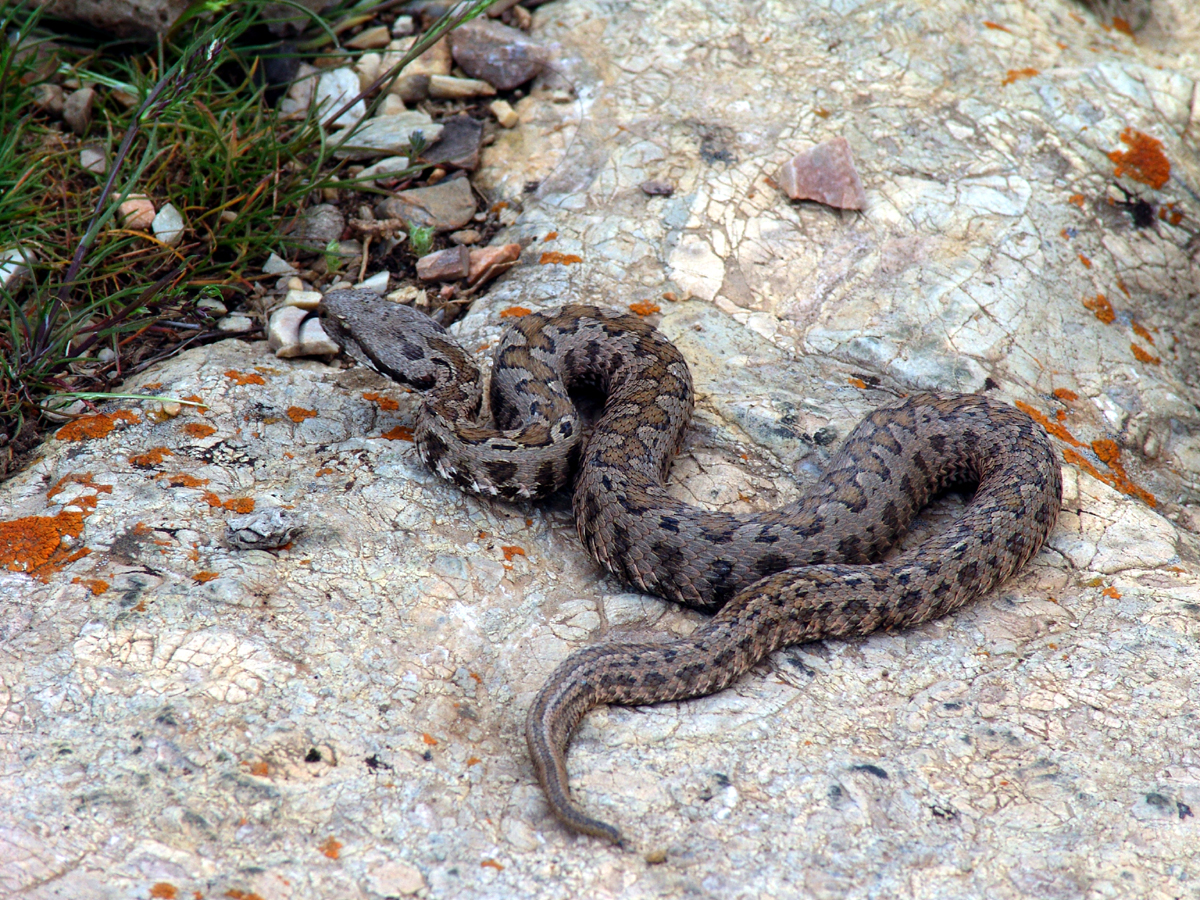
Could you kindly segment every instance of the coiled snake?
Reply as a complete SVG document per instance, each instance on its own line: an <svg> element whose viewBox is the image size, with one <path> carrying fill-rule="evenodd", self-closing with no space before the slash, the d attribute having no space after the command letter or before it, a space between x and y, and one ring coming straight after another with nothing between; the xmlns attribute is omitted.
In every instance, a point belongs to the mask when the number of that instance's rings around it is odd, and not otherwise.
<svg viewBox="0 0 1200 900"><path fill-rule="evenodd" d="M597 307L574 305L517 319L497 348L489 393L494 425L478 422L483 390L481 372L469 355L431 318L361 291L333 291L324 298L320 311L327 330L348 352L400 383L425 392L414 435L420 457L441 475L471 493L508 499L544 497L565 486L577 469L573 506L580 538L596 560L619 578L638 588L717 615L684 639L659 643L603 643L575 652L550 676L529 710L526 733L531 756L552 811L570 828L618 842L618 829L587 815L570 799L565 758L569 736L588 710L602 704L647 704L700 696L721 690L767 654L785 645L911 626L949 613L1007 579L1039 550L1058 516L1061 494L1061 471L1045 430L1022 411L981 396L922 392L880 407L855 427L805 498L769 513L737 515L705 511L670 497L662 484L691 419L693 392L688 365L674 346L642 319ZM977 487L962 516L947 528L886 563L878 562L929 500L947 487L973 484ZM598 389L607 399L588 439L567 391L583 387Z"/></svg>

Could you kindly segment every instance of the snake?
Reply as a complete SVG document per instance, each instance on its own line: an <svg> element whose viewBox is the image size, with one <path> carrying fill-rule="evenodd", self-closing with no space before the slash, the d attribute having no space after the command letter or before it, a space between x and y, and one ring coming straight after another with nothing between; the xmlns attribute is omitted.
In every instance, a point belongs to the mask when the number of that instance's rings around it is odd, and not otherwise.
<svg viewBox="0 0 1200 900"><path fill-rule="evenodd" d="M1059 514L1062 487L1060 466L1044 427L1018 408L979 394L918 391L879 406L850 431L816 482L796 501L772 511L743 514L704 510L671 496L665 486L670 464L682 446L695 404L692 380L685 357L668 339L639 316L591 305L571 305L515 318L495 348L486 408L482 368L443 327L419 311L356 289L326 293L318 310L327 332L349 355L422 394L413 434L420 459L448 481L473 494L510 501L544 498L574 482L572 502L577 530L584 546L601 566L628 585L714 615L684 638L659 642L606 641L573 652L556 668L532 701L525 728L530 757L551 812L572 830L621 844L620 829L587 813L570 795L566 755L571 735L586 714L596 706L652 704L704 696L724 689L766 656L783 646L907 628L948 614L1007 580L1041 549ZM951 488L975 489L958 518L910 548L888 554L930 500ZM583 390L603 394L603 408L589 430L570 395Z"/></svg>

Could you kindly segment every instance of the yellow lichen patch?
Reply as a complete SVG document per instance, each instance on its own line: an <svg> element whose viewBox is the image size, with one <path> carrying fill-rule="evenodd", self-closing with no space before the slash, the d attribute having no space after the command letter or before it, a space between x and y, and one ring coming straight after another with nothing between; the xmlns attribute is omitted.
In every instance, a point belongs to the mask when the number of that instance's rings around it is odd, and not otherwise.
<svg viewBox="0 0 1200 900"><path fill-rule="evenodd" d="M540 264L544 265L551 264L557 264L568 265L583 262L582 257L574 254L569 254L556 251L545 251L540 258Z"/></svg>
<svg viewBox="0 0 1200 900"><path fill-rule="evenodd" d="M240 386L251 385L264 385L265 381L262 376L254 372L248 373L244 373L230 369L223 374Z"/></svg>
<svg viewBox="0 0 1200 900"><path fill-rule="evenodd" d="M1068 202L1082 209L1085 204L1085 198L1083 194L1077 194L1072 195L1068 198Z"/></svg>
<svg viewBox="0 0 1200 900"><path fill-rule="evenodd" d="M1092 263L1089 257L1088 257L1082 253L1078 253L1077 255L1080 261L1085 267L1090 269L1092 267Z"/></svg>
<svg viewBox="0 0 1200 900"><path fill-rule="evenodd" d="M232 498L222 501L216 493L206 491L202 498L210 507L221 508L242 514L251 513L255 507L255 501L251 498Z"/></svg>
<svg viewBox="0 0 1200 900"><path fill-rule="evenodd" d="M162 464L164 457L173 455L172 451L165 447L157 447L140 454L134 454L129 457L129 462L133 465L140 468L151 468Z"/></svg>
<svg viewBox="0 0 1200 900"><path fill-rule="evenodd" d="M398 408L398 401L374 392L369 391L362 394L363 399L373 402L382 410L387 411L396 411Z"/></svg>
<svg viewBox="0 0 1200 900"><path fill-rule="evenodd" d="M78 539L82 533L86 513L79 511L63 511L53 516L30 516L0 523L0 566L15 572L23 572L44 581L54 572L90 551L83 547L73 551L64 546L64 538L69 540Z"/></svg>
<svg viewBox="0 0 1200 900"><path fill-rule="evenodd" d="M1103 294L1098 294L1093 298L1084 298L1083 303L1084 307L1090 310L1101 321L1106 324L1111 324L1115 319L1115 312L1111 304Z"/></svg>
<svg viewBox="0 0 1200 900"><path fill-rule="evenodd" d="M1135 344L1131 343L1130 347L1132 352L1136 359L1143 363L1153 365L1161 365L1161 358L1150 353Z"/></svg>
<svg viewBox="0 0 1200 900"><path fill-rule="evenodd" d="M176 900L178 893L177 888L172 884L165 882L156 882L150 889L149 896L158 900Z"/></svg>
<svg viewBox="0 0 1200 900"><path fill-rule="evenodd" d="M187 435L193 438L200 439L208 437L215 433L217 429L209 424L201 422L192 422L184 425L183 430Z"/></svg>
<svg viewBox="0 0 1200 900"><path fill-rule="evenodd" d="M316 411L296 406L291 406L287 409L286 414L291 421L298 424L306 420L318 416Z"/></svg>
<svg viewBox="0 0 1200 900"><path fill-rule="evenodd" d="M125 410L118 410L110 414L99 414L81 417L67 424L57 432L56 436L59 440L72 441L81 441L102 438L112 432L118 422L133 424L140 422L140 418L137 413Z"/></svg>
<svg viewBox="0 0 1200 900"><path fill-rule="evenodd" d="M1002 81L1002 85L1008 85L1022 79L1031 78L1040 74L1039 70L1035 68L1024 68L1020 69L1012 69L1008 70L1005 77Z"/></svg>
<svg viewBox="0 0 1200 900"><path fill-rule="evenodd" d="M47 499L51 499L63 490L69 484L77 484L94 490L98 493L112 493L112 485L95 483L91 472L75 473L63 477L47 491ZM94 498L89 498L92 500L91 507L95 506Z"/></svg>
<svg viewBox="0 0 1200 900"><path fill-rule="evenodd" d="M71 580L73 584L81 584L88 588L94 596L107 592L110 586L108 582L100 579L85 579L77 576Z"/></svg>
<svg viewBox="0 0 1200 900"><path fill-rule="evenodd" d="M1170 175L1170 164L1163 151L1162 142L1133 128L1126 128L1119 137L1130 149L1124 151L1114 150L1108 154L1109 159L1116 164L1114 172L1115 177L1126 175L1133 180L1147 185L1155 189L1161 189L1166 183Z"/></svg>
<svg viewBox="0 0 1200 900"><path fill-rule="evenodd" d="M1131 324L1131 328L1136 335L1152 345L1156 344L1150 332L1142 325L1135 321Z"/></svg>

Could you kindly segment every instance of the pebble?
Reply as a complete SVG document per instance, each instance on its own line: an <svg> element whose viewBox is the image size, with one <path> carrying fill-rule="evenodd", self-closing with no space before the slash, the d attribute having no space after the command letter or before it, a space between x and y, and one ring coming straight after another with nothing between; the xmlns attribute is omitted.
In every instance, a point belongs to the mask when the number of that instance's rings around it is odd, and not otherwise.
<svg viewBox="0 0 1200 900"><path fill-rule="evenodd" d="M521 246L517 244L498 245L471 250L468 277L468 283L473 286L485 283L497 277L516 264L521 254Z"/></svg>
<svg viewBox="0 0 1200 900"><path fill-rule="evenodd" d="M34 103L43 110L52 115L61 116L64 110L66 94L60 85L43 82L34 88Z"/></svg>
<svg viewBox="0 0 1200 900"><path fill-rule="evenodd" d="M453 63L450 46L446 38L442 38L411 62L407 64L388 91L398 96L407 103L414 103L424 99L428 96L429 77L435 75L450 76ZM381 64L382 70L386 70L397 64L415 42L415 37L392 42L389 52L385 54Z"/></svg>
<svg viewBox="0 0 1200 900"><path fill-rule="evenodd" d="M308 313L304 308L288 305L275 310L270 317L267 330L268 344L277 357L286 358L299 355L297 351L300 344L300 328Z"/></svg>
<svg viewBox="0 0 1200 900"><path fill-rule="evenodd" d="M510 90L523 84L541 72L546 60L546 53L543 47L520 31L489 19L476 19L462 25L451 34L450 41L454 60L468 76L484 80L499 90Z"/></svg>
<svg viewBox="0 0 1200 900"><path fill-rule="evenodd" d="M29 269L27 263L32 262L34 256L32 252L20 246L0 251L0 285L11 291L17 288L29 276Z"/></svg>
<svg viewBox="0 0 1200 900"><path fill-rule="evenodd" d="M281 114L285 119L304 118L311 103L319 74L319 70L307 63L301 63L288 89L287 95L281 99L278 107Z"/></svg>
<svg viewBox="0 0 1200 900"><path fill-rule="evenodd" d="M472 245L478 243L481 238L480 232L474 229L463 229L465 230L456 231L448 235L449 238L453 243L463 245Z"/></svg>
<svg viewBox="0 0 1200 900"><path fill-rule="evenodd" d="M150 228L156 214L155 205L145 196L132 196L118 206L118 211L123 227L130 230L145 231Z"/></svg>
<svg viewBox="0 0 1200 900"><path fill-rule="evenodd" d="M640 189L646 194L650 196L670 196L674 193L675 187L672 183L664 180L648 180L640 183Z"/></svg>
<svg viewBox="0 0 1200 900"><path fill-rule="evenodd" d="M297 275L297 271L291 264L284 260L275 253L271 253L267 261L262 268L264 274L283 276Z"/></svg>
<svg viewBox="0 0 1200 900"><path fill-rule="evenodd" d="M398 96L394 94L388 94L384 98L378 110L378 116L388 116L399 115L403 113L407 110L403 100Z"/></svg>
<svg viewBox="0 0 1200 900"><path fill-rule="evenodd" d="M243 333L251 331L254 327L254 323L252 319L247 316L234 314L224 317L217 322L217 328L221 331L231 333Z"/></svg>
<svg viewBox="0 0 1200 900"><path fill-rule="evenodd" d="M402 172L409 166L409 158L404 156L393 156L381 160L362 170L358 178L367 179L382 179L394 174Z"/></svg>
<svg viewBox="0 0 1200 900"><path fill-rule="evenodd" d="M418 110L409 110L399 114L377 116L369 120L350 140L345 151L339 152L356 157L365 157L388 154L393 155L409 152L411 148L410 139L414 131L419 131L428 143L435 141L442 133L442 125L434 123L428 114Z"/></svg>
<svg viewBox="0 0 1200 900"><path fill-rule="evenodd" d="M386 293L389 285L390 275L387 270L383 270L355 285L354 289L366 290L381 296Z"/></svg>
<svg viewBox="0 0 1200 900"><path fill-rule="evenodd" d="M231 517L227 522L225 544L233 549L242 550L258 549L265 550L281 548L295 539L306 529L306 516L280 507L268 507L248 514Z"/></svg>
<svg viewBox="0 0 1200 900"><path fill-rule="evenodd" d="M322 296L320 292L313 291L292 289L287 291L283 301L284 307L293 307L308 311L315 310L318 306Z"/></svg>
<svg viewBox="0 0 1200 900"><path fill-rule="evenodd" d="M72 92L65 100L62 113L63 119L71 130L78 135L83 135L87 130L91 120L95 95L94 89L85 87Z"/></svg>
<svg viewBox="0 0 1200 900"><path fill-rule="evenodd" d="M409 15L403 15L397 17L392 27L392 35L395 37L401 37L413 34L415 27L413 17Z"/></svg>
<svg viewBox="0 0 1200 900"><path fill-rule="evenodd" d="M320 204L305 211L296 236L297 241L307 249L319 252L323 252L329 244L339 240L345 227L345 218L338 208L330 204Z"/></svg>
<svg viewBox="0 0 1200 900"><path fill-rule="evenodd" d="M468 171L474 171L479 166L479 153L483 137L483 122L463 113L442 122L443 130L438 140L431 145L421 157L424 161L442 166L447 165ZM429 174L432 183L434 173Z"/></svg>
<svg viewBox="0 0 1200 900"><path fill-rule="evenodd" d="M845 138L837 137L796 155L779 170L775 180L790 198L796 200L812 200L837 208L862 210L867 202L862 183L853 161L849 145Z"/></svg>
<svg viewBox="0 0 1200 900"><path fill-rule="evenodd" d="M107 167L107 162L104 152L94 147L83 147L80 152L80 161L82 168L96 174L105 174Z"/></svg>
<svg viewBox="0 0 1200 900"><path fill-rule="evenodd" d="M166 203L152 219L151 228L156 238L164 244L173 247L177 246L182 242L185 226L181 213L170 203Z"/></svg>
<svg viewBox="0 0 1200 900"><path fill-rule="evenodd" d="M466 277L471 267L471 252L464 245L431 253L417 260L416 266L417 276L423 281L453 281Z"/></svg>
<svg viewBox="0 0 1200 900"><path fill-rule="evenodd" d="M326 356L338 353L340 348L326 333L319 318L314 316L305 321L302 325L300 331L300 349L298 355L319 356Z"/></svg>
<svg viewBox="0 0 1200 900"><path fill-rule="evenodd" d="M380 25L368 28L344 42L345 46L354 49L364 50L373 49L380 49L388 47L392 39L387 26Z"/></svg>
<svg viewBox="0 0 1200 900"><path fill-rule="evenodd" d="M205 297L196 301L195 308L211 318L218 319L228 314L226 305L220 301L213 298Z"/></svg>
<svg viewBox="0 0 1200 900"><path fill-rule="evenodd" d="M366 114L366 105L364 100L359 100L348 110L335 119L331 117L361 91L359 75L351 68L338 68L323 72L318 79L316 90L316 99L323 124L343 127L355 124Z"/></svg>
<svg viewBox="0 0 1200 900"><path fill-rule="evenodd" d="M520 121L518 114L506 100L501 99L491 102L488 107L500 125L506 129L515 127Z"/></svg>
<svg viewBox="0 0 1200 900"><path fill-rule="evenodd" d="M496 95L496 89L485 81L477 79L438 75L430 76L428 87L430 97L434 99L455 100Z"/></svg>
<svg viewBox="0 0 1200 900"><path fill-rule="evenodd" d="M361 55L352 67L358 77L360 90L366 90L379 76L381 69L382 58L379 53L369 52Z"/></svg>
<svg viewBox="0 0 1200 900"><path fill-rule="evenodd" d="M377 205L375 213L378 218L399 218L421 227L432 227L439 232L453 231L462 228L469 223L476 210L475 197L467 178L454 178L429 187L412 189L400 192Z"/></svg>

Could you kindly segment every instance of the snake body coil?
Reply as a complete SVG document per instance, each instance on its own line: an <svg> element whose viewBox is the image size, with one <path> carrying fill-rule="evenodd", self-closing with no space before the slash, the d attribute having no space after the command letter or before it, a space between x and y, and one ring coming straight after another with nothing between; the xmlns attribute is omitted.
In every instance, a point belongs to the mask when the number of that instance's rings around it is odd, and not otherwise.
<svg viewBox="0 0 1200 900"><path fill-rule="evenodd" d="M641 589L717 615L685 639L659 643L606 643L586 648L565 659L539 692L528 715L526 733L532 759L553 813L575 830L619 842L618 830L586 814L570 799L564 754L572 732L587 711L601 704L646 704L705 695L723 689L767 654L785 645L910 626L951 612L1009 577L1039 550L1058 516L1062 475L1047 434L1028 414L976 395L921 393L880 407L855 427L805 498L767 514L735 515L702 510L668 496L662 484L690 421L694 397L687 364L675 347L641 319L592 306L572 306L515 320L496 351L489 398L496 427L477 422L483 393L479 368L442 328L416 311L352 290L327 294L321 312L328 331L352 354L397 381L425 391L415 435L420 457L446 478L472 492L507 499L544 497L564 486L577 469L573 503L578 532L592 555L613 574ZM885 563L878 562L934 494L958 485L976 485L974 497L953 525ZM582 386L600 390L607 399L587 443L567 391Z"/></svg>

